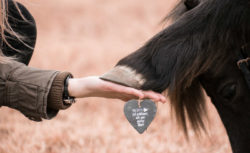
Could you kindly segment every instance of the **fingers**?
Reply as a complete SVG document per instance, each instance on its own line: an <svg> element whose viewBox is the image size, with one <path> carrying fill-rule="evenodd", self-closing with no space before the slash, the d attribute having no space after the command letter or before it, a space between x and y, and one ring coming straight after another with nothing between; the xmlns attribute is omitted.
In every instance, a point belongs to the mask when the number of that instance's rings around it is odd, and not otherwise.
<svg viewBox="0 0 250 153"><path fill-rule="evenodd" d="M102 85L102 89L104 89L111 92L115 95L120 99L126 101L132 99L138 98L139 99L151 99L156 102L160 102L165 103L166 101L166 99L162 94L151 91L146 91L140 90L133 88L124 86L110 82L109 82L102 80L101 79ZM120 95L117 95L118 94Z"/></svg>
<svg viewBox="0 0 250 153"><path fill-rule="evenodd" d="M148 99L146 98L150 99L154 100L153 101L165 103L166 102L166 98L162 95L158 93L156 93L152 91L143 91L144 97L144 99Z"/></svg>
<svg viewBox="0 0 250 153"><path fill-rule="evenodd" d="M144 97L144 95L142 91L132 88L128 87L125 87L123 90L124 93L130 95L137 97L140 99L143 99Z"/></svg>
<svg viewBox="0 0 250 153"><path fill-rule="evenodd" d="M139 99L143 99L144 97L144 96L143 92L134 88L124 86L116 84L109 82L105 82L104 87L107 90L115 92L122 94L124 94L124 96L129 95L134 97L138 97Z"/></svg>

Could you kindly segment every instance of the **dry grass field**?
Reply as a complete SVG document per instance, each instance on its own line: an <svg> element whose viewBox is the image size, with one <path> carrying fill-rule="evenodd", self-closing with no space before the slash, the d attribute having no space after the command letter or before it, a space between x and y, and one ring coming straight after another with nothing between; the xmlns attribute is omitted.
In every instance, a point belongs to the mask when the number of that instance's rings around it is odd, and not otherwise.
<svg viewBox="0 0 250 153"><path fill-rule="evenodd" d="M110 100L98 98L77 99L77 103L67 110L59 112L58 116L52 120L37 123L29 120L17 111L2 107L0 111L0 153L228 153L232 152L225 130L221 122L215 109L208 100L209 117L208 130L208 134L197 139L191 130L189 143L186 141L182 133L177 127L171 117L169 104L158 104L158 112L156 117L148 129L144 134L140 135L130 126L123 113L123 108L124 102L117 100ZM159 24L161 20L175 3L175 0L73 0L23 0L36 19L38 30L38 38L34 56L33 57L30 66L45 69L54 69L62 71L70 71L77 77L82 77L92 75L101 75L113 67L118 60L137 49L164 26Z"/></svg>

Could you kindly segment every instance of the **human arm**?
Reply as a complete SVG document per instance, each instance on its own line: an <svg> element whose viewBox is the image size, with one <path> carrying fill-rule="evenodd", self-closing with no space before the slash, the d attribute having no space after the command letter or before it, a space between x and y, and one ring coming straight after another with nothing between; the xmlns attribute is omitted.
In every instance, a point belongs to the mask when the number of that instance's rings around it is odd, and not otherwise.
<svg viewBox="0 0 250 153"><path fill-rule="evenodd" d="M18 110L31 120L40 121L44 118L45 119L50 119L55 116L59 110L68 108L71 105L64 105L63 100L64 82L68 75L72 75L68 72L60 72L52 70L43 70L29 67L19 62L13 61L8 62L10 63L0 63L0 106L6 106ZM114 99L128 100L134 98L139 99L149 98L154 100L163 102L165 101L162 95L148 91L141 91L131 88L119 85L102 80L97 77L85 77L87 78L70 79L69 84L69 90L70 96L75 96L76 98L93 97L116 98Z"/></svg>
<svg viewBox="0 0 250 153"><path fill-rule="evenodd" d="M150 91L143 91L128 87L117 84L102 80L97 76L89 76L91 77L78 78L69 80L69 84L68 88L70 96L81 98L90 97L102 97L106 98L119 99L125 101L127 101L131 99L151 99L157 102L166 102L166 100L164 96L158 93L157 93Z"/></svg>
<svg viewBox="0 0 250 153"><path fill-rule="evenodd" d="M0 106L6 106L18 110L31 120L40 121L44 118L45 119L50 119L56 115L60 109L64 109L70 106L65 106L61 105L61 107L53 105L55 101L52 100L50 95L51 91L56 87L63 87L63 83L56 83L60 79L64 80L66 78L62 78L71 73L66 72L60 72L52 70L43 70L29 67L19 62L13 61L4 64L0 62ZM55 95L59 95L64 91L58 91ZM62 103L62 98L60 102Z"/></svg>

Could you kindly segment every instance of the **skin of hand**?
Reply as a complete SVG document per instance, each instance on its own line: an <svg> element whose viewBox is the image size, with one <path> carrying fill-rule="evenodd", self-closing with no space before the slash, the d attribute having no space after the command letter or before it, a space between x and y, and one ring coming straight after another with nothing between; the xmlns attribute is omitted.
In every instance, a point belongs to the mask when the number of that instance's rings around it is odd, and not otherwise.
<svg viewBox="0 0 250 153"><path fill-rule="evenodd" d="M88 77L80 78L75 78L69 79L68 86L69 95L77 98L96 97L110 98L115 99L119 99L125 101L127 101L133 99L151 99L156 102L160 102L164 103L166 102L166 98L162 95L158 93L156 93L152 91L145 91L139 90L129 87L124 86L106 81L105 81L101 79L97 76L92 76Z"/></svg>

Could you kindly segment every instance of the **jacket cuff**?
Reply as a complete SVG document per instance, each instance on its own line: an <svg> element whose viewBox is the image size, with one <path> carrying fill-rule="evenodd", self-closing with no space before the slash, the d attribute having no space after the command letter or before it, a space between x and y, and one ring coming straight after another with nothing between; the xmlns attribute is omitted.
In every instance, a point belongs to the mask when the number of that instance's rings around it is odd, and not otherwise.
<svg viewBox="0 0 250 153"><path fill-rule="evenodd" d="M67 105L68 104L64 104L63 100L64 84L66 79L70 74L72 77L72 74L68 72L61 72L60 74L59 72L53 81L48 97L48 100L47 105L48 109L58 110L62 109L66 109L71 106L71 104Z"/></svg>

